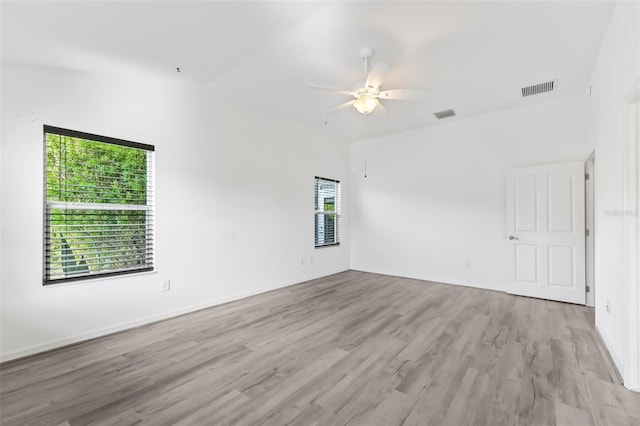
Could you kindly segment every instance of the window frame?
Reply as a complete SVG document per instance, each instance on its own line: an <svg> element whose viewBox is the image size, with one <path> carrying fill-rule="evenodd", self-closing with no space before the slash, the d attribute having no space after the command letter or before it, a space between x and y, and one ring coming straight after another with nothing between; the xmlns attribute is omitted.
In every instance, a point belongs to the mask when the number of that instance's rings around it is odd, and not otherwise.
<svg viewBox="0 0 640 426"><path fill-rule="evenodd" d="M130 148L142 149L155 155L155 146L106 136L58 127L44 124L43 129L43 217L42 242L42 280L43 286L51 286L73 282L86 281L91 281L126 275L132 275L153 272L155 268L155 238L151 239L152 246L151 253L151 265L135 269L74 276L54 279L47 279L47 267L48 263L47 254L47 234L50 224L47 195L48 190L47 181L47 134L53 134ZM155 190L155 178L153 160L147 170L147 189L148 193L150 189ZM152 199L147 210L150 211L152 218L155 213L155 200ZM155 221L146 224L146 229L153 234L155 230Z"/></svg>
<svg viewBox="0 0 640 426"><path fill-rule="evenodd" d="M339 246L340 242L341 202L341 184L339 180L317 176L315 176L314 179L314 248L317 249ZM334 204L334 211L324 211L324 206L322 210L315 209L315 203L317 202L318 196L317 190L319 181L333 182L336 186L336 190ZM335 218L334 235L335 242L317 245L317 219L319 215L331 215Z"/></svg>

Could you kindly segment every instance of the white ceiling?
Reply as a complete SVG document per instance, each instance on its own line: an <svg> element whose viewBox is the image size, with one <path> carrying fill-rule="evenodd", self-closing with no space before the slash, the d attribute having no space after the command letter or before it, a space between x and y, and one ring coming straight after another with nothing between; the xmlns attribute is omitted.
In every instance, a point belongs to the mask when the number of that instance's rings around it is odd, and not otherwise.
<svg viewBox="0 0 640 426"><path fill-rule="evenodd" d="M209 2L203 1L3 2L1 6L2 61L105 73L149 75L186 81L237 95L241 99L349 141L435 124L434 112L453 107L458 114L453 120L494 111L584 93L612 8L612 2L396 2ZM323 112L350 98L333 93L310 90L308 85L313 83L351 89L362 77L362 64L357 51L365 45L375 48L374 60L388 63L392 68L382 88L428 87L428 96L418 101L384 101L388 114L363 116L348 109L326 117ZM520 87L557 78L557 92L522 99Z"/></svg>

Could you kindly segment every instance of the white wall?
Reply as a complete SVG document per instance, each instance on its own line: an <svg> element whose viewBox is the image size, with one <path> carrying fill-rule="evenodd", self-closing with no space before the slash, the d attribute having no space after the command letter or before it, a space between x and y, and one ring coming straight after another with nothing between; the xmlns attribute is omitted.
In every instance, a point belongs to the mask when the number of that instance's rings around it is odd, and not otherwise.
<svg viewBox="0 0 640 426"><path fill-rule="evenodd" d="M625 142L625 97L640 74L638 63L640 57L638 51L640 8L637 2L625 2L616 4L592 74L592 95L589 100L590 136L596 146L595 169L595 266L596 291L595 296L596 325L619 369L623 372L623 332L625 297L623 278L624 240L624 217L611 212L622 212L624 208L624 167L626 159ZM607 313L607 301L610 307Z"/></svg>
<svg viewBox="0 0 640 426"><path fill-rule="evenodd" d="M196 308L348 269L349 265L349 149L347 144L335 142L263 111L257 111L227 99L218 99L205 89L185 84L126 80L92 74L2 66L1 197L1 358L6 360ZM47 287L42 286L43 124L51 125L151 144L156 146L157 238L156 273ZM337 247L313 249L313 184L315 175L343 180L343 244ZM171 279L172 291L160 293L160 280Z"/></svg>
<svg viewBox="0 0 640 426"><path fill-rule="evenodd" d="M352 252L351 256L353 269L501 290L505 289L506 254L505 249L505 173L511 167L585 160L594 149L586 132L586 102L582 97L554 101L457 121L444 122L440 125L352 144L351 180L352 184ZM367 178L363 177L366 156Z"/></svg>

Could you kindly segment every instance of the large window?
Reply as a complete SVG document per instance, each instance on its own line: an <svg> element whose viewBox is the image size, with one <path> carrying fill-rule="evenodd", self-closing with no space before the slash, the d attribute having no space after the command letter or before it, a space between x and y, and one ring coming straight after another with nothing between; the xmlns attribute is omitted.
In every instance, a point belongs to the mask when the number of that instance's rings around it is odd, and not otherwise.
<svg viewBox="0 0 640 426"><path fill-rule="evenodd" d="M153 146L53 127L44 126L45 159L44 284L153 270Z"/></svg>
<svg viewBox="0 0 640 426"><path fill-rule="evenodd" d="M338 181L319 177L315 177L315 247L321 247L339 244L340 202L340 182Z"/></svg>

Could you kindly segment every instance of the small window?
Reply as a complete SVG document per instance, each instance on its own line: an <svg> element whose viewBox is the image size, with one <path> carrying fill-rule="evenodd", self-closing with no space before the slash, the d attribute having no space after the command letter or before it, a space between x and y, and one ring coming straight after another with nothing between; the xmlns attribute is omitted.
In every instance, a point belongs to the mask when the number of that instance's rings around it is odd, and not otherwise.
<svg viewBox="0 0 640 426"><path fill-rule="evenodd" d="M335 180L317 177L315 177L315 247L321 247L335 245L339 245L340 201L340 182Z"/></svg>
<svg viewBox="0 0 640 426"><path fill-rule="evenodd" d="M153 270L153 146L53 127L44 126L45 163L44 274L44 285L75 280L148 271Z"/></svg>

